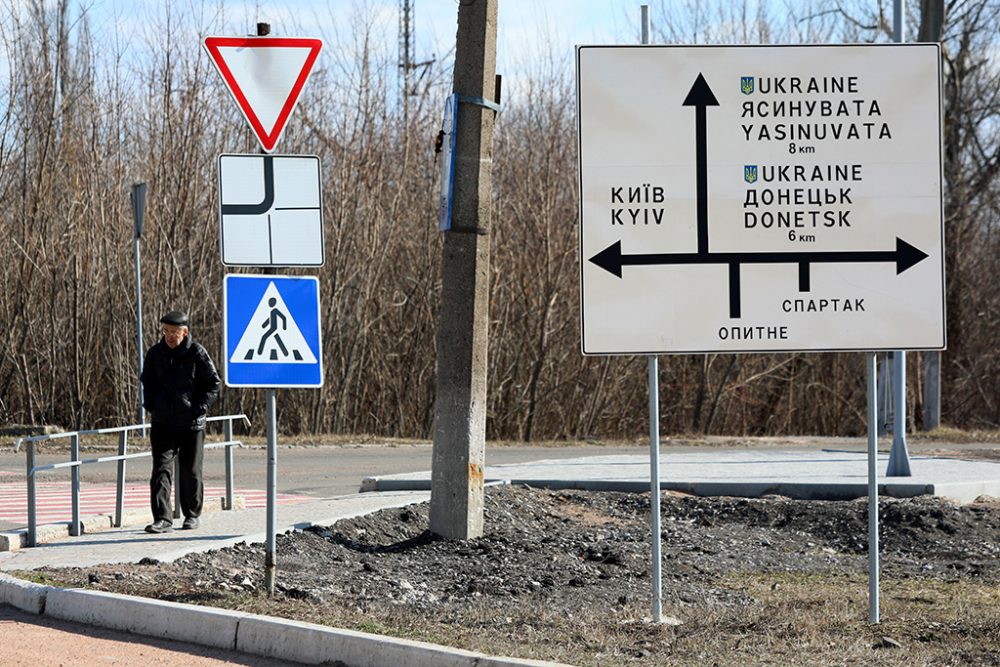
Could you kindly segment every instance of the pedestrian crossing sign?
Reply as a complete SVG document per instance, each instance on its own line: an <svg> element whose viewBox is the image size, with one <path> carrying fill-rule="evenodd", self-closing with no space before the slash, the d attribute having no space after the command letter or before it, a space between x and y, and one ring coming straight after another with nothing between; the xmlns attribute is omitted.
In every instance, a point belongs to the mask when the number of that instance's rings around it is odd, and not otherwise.
<svg viewBox="0 0 1000 667"><path fill-rule="evenodd" d="M229 387L266 387L270 388L321 387L323 382L322 360L320 339L318 278L310 276L303 277L247 275L225 275L223 299L224 308L223 341L225 353L225 382Z"/></svg>

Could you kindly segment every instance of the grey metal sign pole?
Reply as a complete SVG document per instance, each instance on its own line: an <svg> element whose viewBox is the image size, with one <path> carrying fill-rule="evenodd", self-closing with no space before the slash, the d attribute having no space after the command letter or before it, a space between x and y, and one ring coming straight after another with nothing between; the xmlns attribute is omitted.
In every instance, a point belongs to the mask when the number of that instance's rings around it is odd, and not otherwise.
<svg viewBox="0 0 1000 667"><path fill-rule="evenodd" d="M911 476L909 457L906 442L907 405L906 400L906 351L899 350L894 352L893 375L893 440L890 452L887 472L887 476L897 477L901 476L906 477ZM897 43L905 42L905 0L894 0L893 35L893 41Z"/></svg>
<svg viewBox="0 0 1000 667"><path fill-rule="evenodd" d="M459 4L453 91L458 94L458 112L455 119L455 170L451 229L443 232L441 305L438 325L436 394L433 442L430 530L439 535L457 539L472 539L483 534L483 509L487 383L487 357L490 250L489 232L492 203L492 138L495 116L496 76L496 40L498 0L480 0Z"/></svg>
<svg viewBox="0 0 1000 667"><path fill-rule="evenodd" d="M131 200L134 222L134 258L136 289L137 350L138 368L137 382L138 386L138 406L137 411L138 423L144 423L144 400L142 383L138 379L142 375L144 354L143 343L142 305L141 274L140 241L143 228L146 191L146 183L137 183L132 186L131 195Z"/></svg>
<svg viewBox="0 0 1000 667"><path fill-rule="evenodd" d="M659 456L659 408L658 385L658 360L656 356L649 356L648 361L650 442L651 557L652 615L654 623L662 623L662 568L661 545L661 516Z"/></svg>
<svg viewBox="0 0 1000 667"><path fill-rule="evenodd" d="M661 511L660 492L659 447L660 443L659 432L658 360L657 356L651 355L648 360L649 414L650 438L650 495L651 529L651 560L652 618L654 623L662 623L662 572L660 515ZM650 18L649 5L641 5L641 43L647 46L650 42Z"/></svg>
<svg viewBox="0 0 1000 667"><path fill-rule="evenodd" d="M266 531L265 569L265 584L269 596L273 596L275 589L276 561L276 478L277 436L276 401L276 389L267 389L266 401L267 421L267 440Z"/></svg>
<svg viewBox="0 0 1000 667"><path fill-rule="evenodd" d="M867 353L867 392L868 414L868 499L869 521L869 601L870 620L873 623L879 623L879 542L878 517L877 424L878 413L876 384L877 375L876 352Z"/></svg>

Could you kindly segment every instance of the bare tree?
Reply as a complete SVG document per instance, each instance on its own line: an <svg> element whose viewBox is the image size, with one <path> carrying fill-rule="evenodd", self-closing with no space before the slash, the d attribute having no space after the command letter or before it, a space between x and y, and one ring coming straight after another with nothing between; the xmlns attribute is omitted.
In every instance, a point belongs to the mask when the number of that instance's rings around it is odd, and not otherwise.
<svg viewBox="0 0 1000 667"><path fill-rule="evenodd" d="M221 360L221 292L215 163L221 152L255 152L254 142L192 34L246 32L228 24L223 4L145 6L141 30L95 37L85 8L69 0L0 0L0 40L8 66L0 84L0 306L8 344L0 348L0 422L49 422L71 427L129 422L137 393L129 187L140 179L150 185L143 245L145 322L174 307L191 311L194 333ZM321 157L327 264L320 270L325 388L282 393L280 423L287 432L334 432L425 437L431 432L441 243L435 226L438 165L433 146L450 75L448 59L439 57L404 115L396 89L395 35L385 34L370 9L360 5L351 30L325 36L326 50L283 141L282 150ZM580 355L576 129L570 56L553 51L508 88L496 133L488 427L489 438L527 439L636 436L646 432L645 360L638 358L593 358ZM945 376L945 420L963 427L996 427L1000 422L1000 356L994 343L1000 323L998 192L1000 105L997 0L953 0L944 16L949 344ZM864 430L863 361L857 354L669 356L662 365L663 430L674 433L784 434L797 433L857 434ZM736 3L660 3L659 40L677 43L776 43L887 40L886 3L766 0ZM258 416L262 403L258 390L225 390L220 409ZM910 22L924 31L924 14L914 7Z"/></svg>

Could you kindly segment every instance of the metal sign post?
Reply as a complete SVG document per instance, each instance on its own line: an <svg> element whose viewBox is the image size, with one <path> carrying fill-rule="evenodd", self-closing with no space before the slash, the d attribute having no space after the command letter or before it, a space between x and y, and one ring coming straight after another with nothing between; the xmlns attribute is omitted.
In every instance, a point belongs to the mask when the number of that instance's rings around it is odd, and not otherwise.
<svg viewBox="0 0 1000 667"><path fill-rule="evenodd" d="M272 155L311 73L323 44L319 38L269 38L270 24L258 23L256 37L206 37L202 44L266 155L219 155L220 251L224 266L295 267L319 267L325 263L320 165L316 156ZM265 585L269 595L274 595L276 572L276 514L277 440L276 387L322 387L323 377L318 278L302 277L226 275L223 286L223 328L224 374L227 387L266 387L267 437L267 483Z"/></svg>
<svg viewBox="0 0 1000 667"><path fill-rule="evenodd" d="M658 358L651 354L648 359L649 424L650 430L650 502L651 524L651 585L652 591L651 602L653 623L662 623L662 568L661 545L661 510L659 456L659 406L658 383ZM641 5L641 43L647 46L650 42L650 18L649 5Z"/></svg>
<svg viewBox="0 0 1000 667"><path fill-rule="evenodd" d="M266 519L265 576L265 585L269 596L273 596L275 589L276 561L276 490L277 444L276 389L268 389L266 396L267 428L267 477L266 496L267 500Z"/></svg>
<svg viewBox="0 0 1000 667"><path fill-rule="evenodd" d="M270 596L274 593L276 570L276 498L277 440L276 387L321 387L323 382L321 333L318 278L309 276L295 277L271 275L229 275L225 276L223 296L223 328L224 374L227 387L266 387L267 437L267 491L265 569L265 585Z"/></svg>
<svg viewBox="0 0 1000 667"><path fill-rule="evenodd" d="M859 351L868 353L870 582L872 621L878 623L878 519L876 350L932 350L946 347L941 142L941 54L939 44L676 46L640 45L576 47L580 221L581 348L584 355L642 355L650 357L651 507L659 497L656 355L749 352ZM658 543L654 548L653 587L660 587Z"/></svg>
<svg viewBox="0 0 1000 667"><path fill-rule="evenodd" d="M867 368L868 437L868 493L869 527L869 603L870 619L872 623L879 623L879 540L877 450L877 422L878 414L876 385L877 381L876 353L870 352L866 354Z"/></svg>
<svg viewBox="0 0 1000 667"><path fill-rule="evenodd" d="M132 206L134 222L134 258L136 289L137 350L138 366L138 372L137 379L142 376L144 351L143 346L142 308L140 240L143 228L146 193L147 187L145 182L133 184L130 197ZM144 423L144 399L142 383L138 380L138 404L137 411L138 423Z"/></svg>

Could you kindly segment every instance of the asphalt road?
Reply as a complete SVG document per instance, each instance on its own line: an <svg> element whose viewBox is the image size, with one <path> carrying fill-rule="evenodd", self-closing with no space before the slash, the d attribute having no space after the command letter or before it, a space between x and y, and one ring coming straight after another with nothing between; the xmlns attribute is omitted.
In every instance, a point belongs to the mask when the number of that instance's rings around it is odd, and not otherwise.
<svg viewBox="0 0 1000 667"><path fill-rule="evenodd" d="M432 448L431 444L399 445L372 444L325 446L279 446L277 457L277 489L279 493L301 494L324 498L357 493L363 478L367 476L431 470ZM503 446L487 448L487 463L491 465L617 453L624 454L649 452L647 447L549 446ZM267 449L261 445L234 450L234 480L236 488L266 489ZM25 457L23 451L15 454L9 446L0 449L0 483L24 481ZM223 450L217 449L206 451L204 464L205 484L214 486L224 485L225 477ZM81 470L81 482L85 484L113 484L116 479L116 463L87 464ZM128 460L126 471L126 482L141 483L148 480L150 459ZM38 477L48 482L65 481L68 494L70 482L69 469L46 472ZM68 460L68 453L64 452L36 455L36 466ZM82 459L111 455L111 452L83 452ZM0 521L0 531L25 527Z"/></svg>
<svg viewBox="0 0 1000 667"><path fill-rule="evenodd" d="M279 493L301 494L324 498L357 493L362 479L367 476L431 470L432 444L352 444L321 446L284 446L279 439L277 489ZM648 454L648 446L595 445L488 445L485 456L488 465L618 454ZM864 451L867 443L860 438L794 437L766 439L712 438L706 446L739 451L748 447L768 447L786 449L824 449ZM266 447L259 445L235 450L234 474L236 488L266 489ZM12 446L0 446L0 483L24 481L25 457L24 452L14 453ZM206 484L216 486L225 484L223 450L206 451L204 467ZM115 483L116 466L113 462L83 466L82 483ZM997 447L974 443L911 443L909 447L911 454L929 450L959 450ZM149 458L128 461L126 482L137 483L148 481ZM36 455L36 465L66 461L69 455L64 451ZM65 481L68 493L70 480L68 468L40 475L46 482ZM666 456L669 451L699 448L665 440L660 451ZM0 531L25 527L0 521ZM98 454L84 451L82 458L110 455L107 451ZM880 441L880 449L887 450L892 440Z"/></svg>

